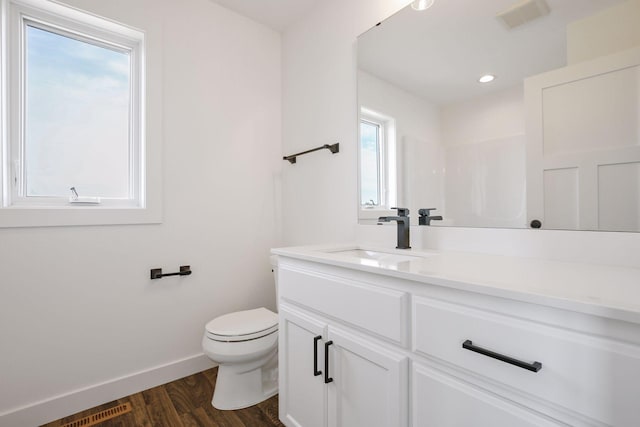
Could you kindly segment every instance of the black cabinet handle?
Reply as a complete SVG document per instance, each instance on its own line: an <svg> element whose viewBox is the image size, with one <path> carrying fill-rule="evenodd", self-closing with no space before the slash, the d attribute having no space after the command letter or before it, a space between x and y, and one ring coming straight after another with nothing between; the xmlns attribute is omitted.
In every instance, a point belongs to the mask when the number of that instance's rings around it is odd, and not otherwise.
<svg viewBox="0 0 640 427"><path fill-rule="evenodd" d="M333 344L333 341L327 341L324 346L325 351L324 376L324 383L327 384L333 382L333 378L329 377L329 346Z"/></svg>
<svg viewBox="0 0 640 427"><path fill-rule="evenodd" d="M533 372L537 372L541 370L542 366L542 363L535 361L533 363L529 363L500 354L484 348L473 345L472 340L466 340L462 345L463 348L501 361L508 363Z"/></svg>
<svg viewBox="0 0 640 427"><path fill-rule="evenodd" d="M321 371L317 369L318 361L318 355L317 344L320 339L322 339L322 335L317 335L319 336L314 337L314 347L313 351L314 357L314 376L318 376L322 374L322 371Z"/></svg>

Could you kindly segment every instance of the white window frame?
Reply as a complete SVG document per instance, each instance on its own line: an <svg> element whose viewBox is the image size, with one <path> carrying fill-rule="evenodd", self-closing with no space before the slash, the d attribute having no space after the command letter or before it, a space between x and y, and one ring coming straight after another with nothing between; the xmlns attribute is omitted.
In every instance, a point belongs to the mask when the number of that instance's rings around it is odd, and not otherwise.
<svg viewBox="0 0 640 427"><path fill-rule="evenodd" d="M384 167L386 158L386 130L385 123L368 117L361 117L360 124L366 123L377 127L378 133L377 137L378 147L378 154L377 158L378 162L377 167L378 175L377 173L378 204L366 205L362 205L362 197L360 197L360 203L361 209L382 209L386 204L386 191L385 184L386 168ZM360 149L362 146L362 135L360 135ZM359 176L362 177L362 171Z"/></svg>
<svg viewBox="0 0 640 427"><path fill-rule="evenodd" d="M375 111L362 107L360 111L358 130L358 172L360 168L361 155L360 150L361 142L360 123L364 121L378 125L380 130L379 141L380 152L379 161L379 174L380 204L369 207L361 205L361 176L360 171L358 175L358 211L360 220L376 220L380 216L392 215L395 211L390 209L397 204L397 169L396 146L396 136L395 138L396 126L395 120L391 117Z"/></svg>
<svg viewBox="0 0 640 427"><path fill-rule="evenodd" d="M0 180L2 195L0 206L0 227L150 223L161 222L159 182L148 186L152 179L159 181L160 166L151 163L146 140L146 125L149 121L145 110L147 85L145 69L145 34L141 31L71 7L45 0L1 0L1 21L0 46L1 68L0 77L2 149L0 153ZM130 74L129 199L102 199L99 205L70 204L68 197L26 197L24 161L24 125L25 97L24 66L26 24L97 45L129 53L131 68ZM159 161L159 147L155 147L152 159Z"/></svg>

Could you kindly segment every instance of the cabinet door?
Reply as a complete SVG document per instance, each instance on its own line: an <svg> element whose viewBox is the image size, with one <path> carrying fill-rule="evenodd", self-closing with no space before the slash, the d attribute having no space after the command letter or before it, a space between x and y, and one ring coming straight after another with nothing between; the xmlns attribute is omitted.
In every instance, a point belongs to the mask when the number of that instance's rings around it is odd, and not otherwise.
<svg viewBox="0 0 640 427"><path fill-rule="evenodd" d="M329 426L334 427L402 427L408 425L408 359L403 355L373 344L368 340L329 326L328 343L333 343L328 347L329 368L328 372L332 380L328 385L329 405Z"/></svg>
<svg viewBox="0 0 640 427"><path fill-rule="evenodd" d="M412 372L413 396L413 427L515 427L559 427L561 424L540 417L507 401L425 366L414 364Z"/></svg>
<svg viewBox="0 0 640 427"><path fill-rule="evenodd" d="M318 370L323 371L324 355L323 339L326 335L326 324L283 304L279 310L279 408L280 418L287 427L327 427L327 395L322 373L317 374ZM317 348L317 361L314 361L314 347Z"/></svg>

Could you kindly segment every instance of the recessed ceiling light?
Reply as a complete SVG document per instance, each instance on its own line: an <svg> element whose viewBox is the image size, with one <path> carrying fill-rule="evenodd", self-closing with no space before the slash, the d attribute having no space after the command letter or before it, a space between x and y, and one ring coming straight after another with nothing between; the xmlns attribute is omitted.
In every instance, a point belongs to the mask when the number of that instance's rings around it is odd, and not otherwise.
<svg viewBox="0 0 640 427"><path fill-rule="evenodd" d="M487 83L492 82L495 78L495 76L490 74L486 74L488 75L484 75L478 79L478 82L483 83Z"/></svg>
<svg viewBox="0 0 640 427"><path fill-rule="evenodd" d="M411 7L415 10L420 11L425 10L429 8L434 4L435 0L416 0L411 3Z"/></svg>

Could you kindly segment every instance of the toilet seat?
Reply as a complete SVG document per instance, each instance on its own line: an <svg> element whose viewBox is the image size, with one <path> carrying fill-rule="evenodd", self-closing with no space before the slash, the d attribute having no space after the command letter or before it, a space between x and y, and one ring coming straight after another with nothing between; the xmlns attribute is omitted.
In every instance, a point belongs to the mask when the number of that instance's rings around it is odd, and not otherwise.
<svg viewBox="0 0 640 427"><path fill-rule="evenodd" d="M264 337L277 332L278 328L278 315L265 308L256 309L236 312L224 315L214 319L206 324L206 334L207 338L215 341L226 342L238 342L254 340Z"/></svg>

